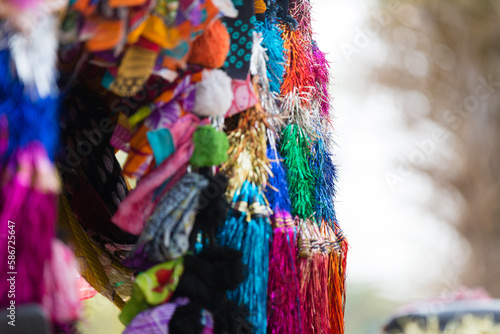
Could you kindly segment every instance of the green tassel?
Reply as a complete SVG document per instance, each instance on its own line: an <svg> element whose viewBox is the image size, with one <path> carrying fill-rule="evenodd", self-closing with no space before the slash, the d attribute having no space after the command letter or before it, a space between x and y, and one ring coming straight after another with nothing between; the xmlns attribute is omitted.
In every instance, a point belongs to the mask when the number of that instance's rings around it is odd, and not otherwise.
<svg viewBox="0 0 500 334"><path fill-rule="evenodd" d="M314 214L315 200L315 179L314 174L308 162L311 157L311 153L310 149L311 141L305 132L300 126L294 124L290 124L284 129L281 140L281 154L284 159L284 163L287 168L287 179L289 186L290 197L292 205L292 214L300 218L305 219L310 217Z"/></svg>
<svg viewBox="0 0 500 334"><path fill-rule="evenodd" d="M199 126L193 135L194 151L190 159L190 163L194 166L199 167L207 167L220 165L228 159L229 142L225 133L217 130L209 124L205 126Z"/></svg>

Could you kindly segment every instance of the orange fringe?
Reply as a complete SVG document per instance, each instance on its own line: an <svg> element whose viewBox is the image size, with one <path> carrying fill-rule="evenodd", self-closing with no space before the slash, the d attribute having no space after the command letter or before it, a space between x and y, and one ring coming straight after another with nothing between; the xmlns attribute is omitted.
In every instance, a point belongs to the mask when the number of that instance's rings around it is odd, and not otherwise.
<svg viewBox="0 0 500 334"><path fill-rule="evenodd" d="M255 14L260 14L264 13L267 9L267 7L264 1L265 0L255 0L254 2Z"/></svg>
<svg viewBox="0 0 500 334"><path fill-rule="evenodd" d="M300 30L292 31L288 25L282 25L281 27L283 30L284 48L287 52L288 68L283 80L281 87L281 94L284 96L298 89L299 93L310 92L315 88L315 78L313 72L313 62L311 42Z"/></svg>

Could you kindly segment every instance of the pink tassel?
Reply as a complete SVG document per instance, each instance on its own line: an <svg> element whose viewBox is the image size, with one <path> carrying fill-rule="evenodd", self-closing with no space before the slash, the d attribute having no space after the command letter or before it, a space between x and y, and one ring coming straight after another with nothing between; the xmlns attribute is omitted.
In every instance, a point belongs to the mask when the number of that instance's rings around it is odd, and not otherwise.
<svg viewBox="0 0 500 334"><path fill-rule="evenodd" d="M291 0L289 10L293 17L297 21L298 25L297 30L301 31L305 35L309 42L312 40L312 20L311 16L312 10L310 0Z"/></svg>
<svg viewBox="0 0 500 334"><path fill-rule="evenodd" d="M0 305L8 305L12 299L17 304L42 301L43 289L44 266L51 257L51 243L54 236L54 229L56 217L56 195L52 193L45 193L32 187L32 182L37 183L34 176L34 166L44 165L47 158L41 145L32 144L17 154L16 159L11 160L11 166L1 169L0 173L7 182L2 185L0 193L0 267L5 276L0 281ZM11 297L13 290L15 298ZM14 165L13 161L20 162Z"/></svg>
<svg viewBox="0 0 500 334"><path fill-rule="evenodd" d="M300 314L298 288L298 277L295 263L296 257L295 238L294 223L289 213L278 209L273 218L275 226L272 247L270 252L269 269L268 298L268 333L276 334L287 333L291 334L302 333Z"/></svg>
<svg viewBox="0 0 500 334"><path fill-rule="evenodd" d="M328 118L330 111L330 96L328 90L330 83L330 63L326 60L325 55L319 48L314 41L312 47L314 63L313 68L314 76L316 79L316 87L315 98L320 101L321 115Z"/></svg>
<svg viewBox="0 0 500 334"><path fill-rule="evenodd" d="M52 245L52 258L45 268L44 284L45 288L43 301L43 305L45 309L51 317L53 323L62 325L74 322L80 317L82 310L82 305L79 294L79 284L76 260L71 250L59 240L54 239Z"/></svg>
<svg viewBox="0 0 500 334"><path fill-rule="evenodd" d="M313 334L331 334L330 310L328 286L329 270L329 257L326 251L326 245L319 232L318 226L307 221L301 223L301 232L299 244L299 257L300 295L303 332Z"/></svg>

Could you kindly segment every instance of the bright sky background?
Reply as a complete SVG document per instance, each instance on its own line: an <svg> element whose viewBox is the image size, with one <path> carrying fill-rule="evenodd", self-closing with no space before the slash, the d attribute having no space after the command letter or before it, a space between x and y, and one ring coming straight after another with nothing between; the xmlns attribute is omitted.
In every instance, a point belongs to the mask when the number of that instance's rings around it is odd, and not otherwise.
<svg viewBox="0 0 500 334"><path fill-rule="evenodd" d="M380 12L375 9L376 0L316 0L313 4L313 16L317 42L332 64L334 106L336 139L339 146L336 152L336 160L340 170L339 188L336 206L340 224L348 237L351 247L348 259L348 283L353 284L364 284L372 286L387 298L402 301L417 298L429 298L433 292L425 286L434 282L442 283L447 289L456 289L455 275L461 260L467 252L461 249L456 233L444 222L436 218L428 209L429 196L434 190L431 181L415 172L393 187L385 180L388 173L397 174L402 160L408 160L410 155L418 148L418 143L430 135L432 127L411 132L406 127L402 111L397 109L391 94L386 88L369 84L369 65L381 63L388 55L376 32L370 35L370 24ZM344 50L357 46L355 53L350 55ZM370 36L365 40L360 39L360 31ZM383 8L384 13L390 15L388 8Z"/></svg>

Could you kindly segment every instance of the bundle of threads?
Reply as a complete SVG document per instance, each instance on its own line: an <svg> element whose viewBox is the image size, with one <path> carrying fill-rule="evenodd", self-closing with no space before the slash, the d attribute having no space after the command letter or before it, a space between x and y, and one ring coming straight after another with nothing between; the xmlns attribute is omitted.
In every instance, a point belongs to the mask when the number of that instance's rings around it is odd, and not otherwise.
<svg viewBox="0 0 500 334"><path fill-rule="evenodd" d="M313 38L310 0L201 0L76 0L67 2L59 34L59 86L67 93L60 114L63 144L57 147L57 94L39 95L33 108L33 92L50 92L56 81L39 80L34 84L18 83L28 71L18 71L18 77L10 77L11 49L0 46L0 64L6 77L0 80L0 115L0 172L4 175L0 203L2 222L13 219L39 226L49 226L44 232L53 234L59 185L53 164L55 151L64 152L57 161L63 184L58 218L78 256L81 274L93 287L121 308L120 320L127 326L125 333L260 333L344 333L345 278L348 244L338 224L334 206L337 170L333 161L332 116L329 90L330 78L328 61ZM32 244L41 249L36 269L39 273L50 258L49 234L40 242L26 240L27 253L33 253ZM44 0L28 0L6 6L13 12L43 4ZM43 291L38 282L26 282L35 292ZM42 295L26 296L26 301L41 301ZM33 122L35 112L47 124ZM19 131L27 126L36 130L29 134ZM25 274L28 281L34 277L34 271ZM24 113L13 112L20 104ZM113 153L122 155L120 164ZM26 190L26 184L36 188Z"/></svg>

